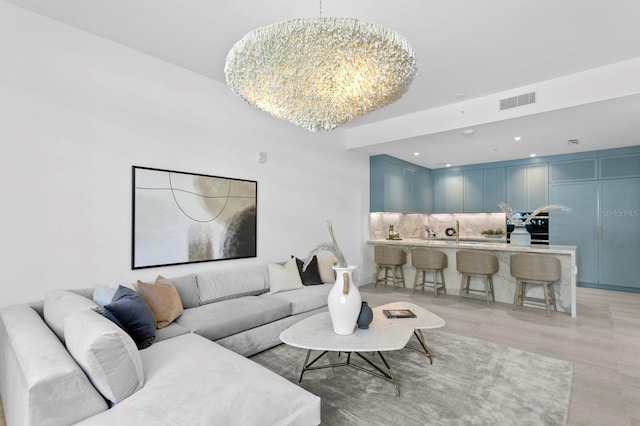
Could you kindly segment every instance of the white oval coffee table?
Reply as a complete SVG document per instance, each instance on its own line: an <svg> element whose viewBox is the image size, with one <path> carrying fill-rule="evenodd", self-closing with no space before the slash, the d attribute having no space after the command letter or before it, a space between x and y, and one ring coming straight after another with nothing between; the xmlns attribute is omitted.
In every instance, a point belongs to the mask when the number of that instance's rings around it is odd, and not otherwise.
<svg viewBox="0 0 640 426"><path fill-rule="evenodd" d="M279 337L281 341L291 346L308 350L299 379L300 383L305 372L311 370L344 366L351 367L391 382L399 395L399 388L393 375L392 370L382 352L404 349L409 349L423 354L433 363L431 355L428 350L422 330L433 329L442 327L446 324L443 319L421 307L409 302L395 302L373 308L374 318L368 329L362 329L356 328L353 334L345 336L334 334L330 317L328 312L323 312L309 317L295 324L282 332ZM347 356L346 362L320 365L314 365L320 359L329 352L345 352ZM413 318L388 318L384 315L383 310L405 310L410 310L417 316ZM384 364L385 369L375 363L369 358L363 355L368 352L377 353ZM374 369L366 368L351 362L351 354L355 354ZM418 338L422 351L406 345L413 335ZM311 351L323 351L310 362Z"/></svg>

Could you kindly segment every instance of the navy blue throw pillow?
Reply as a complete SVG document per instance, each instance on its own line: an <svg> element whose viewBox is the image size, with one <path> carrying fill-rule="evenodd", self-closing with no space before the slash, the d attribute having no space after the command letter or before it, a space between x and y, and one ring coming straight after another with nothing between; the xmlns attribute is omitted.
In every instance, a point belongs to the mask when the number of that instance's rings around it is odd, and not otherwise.
<svg viewBox="0 0 640 426"><path fill-rule="evenodd" d="M312 285L319 285L323 284L320 275L318 264L318 260L315 254L307 267L303 272L304 261L300 259L296 258L296 262L297 266L303 285L307 286Z"/></svg>
<svg viewBox="0 0 640 426"><path fill-rule="evenodd" d="M129 288L120 285L111 302L103 307L104 311L104 316L114 322L129 334L136 344L139 349L144 349L150 346L155 339L155 335L157 322L151 310L141 297L136 292Z"/></svg>

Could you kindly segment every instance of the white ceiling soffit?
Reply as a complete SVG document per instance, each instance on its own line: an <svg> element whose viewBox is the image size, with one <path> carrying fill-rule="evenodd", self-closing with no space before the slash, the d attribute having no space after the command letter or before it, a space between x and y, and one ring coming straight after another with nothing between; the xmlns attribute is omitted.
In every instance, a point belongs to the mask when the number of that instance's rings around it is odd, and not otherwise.
<svg viewBox="0 0 640 426"><path fill-rule="evenodd" d="M593 103L631 95L640 94L640 58L606 66L516 89L466 101L426 110L378 122L349 128L346 133L346 148L354 148L431 134L505 120ZM536 102L522 107L500 110L500 100L528 92L536 92Z"/></svg>

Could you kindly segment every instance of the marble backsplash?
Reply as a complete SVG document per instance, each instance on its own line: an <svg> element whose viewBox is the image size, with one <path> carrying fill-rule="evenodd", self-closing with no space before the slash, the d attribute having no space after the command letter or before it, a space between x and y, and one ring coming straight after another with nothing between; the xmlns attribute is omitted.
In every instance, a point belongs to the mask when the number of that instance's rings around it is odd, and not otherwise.
<svg viewBox="0 0 640 426"><path fill-rule="evenodd" d="M506 217L504 213L465 213L443 214L413 214L391 213L370 213L370 239L384 239L388 237L390 225L393 225L400 238L427 238L430 232L435 234L435 238L447 238L445 232L447 228L455 228L457 219L460 225L460 238L486 238L482 231L489 229L502 229L506 234Z"/></svg>

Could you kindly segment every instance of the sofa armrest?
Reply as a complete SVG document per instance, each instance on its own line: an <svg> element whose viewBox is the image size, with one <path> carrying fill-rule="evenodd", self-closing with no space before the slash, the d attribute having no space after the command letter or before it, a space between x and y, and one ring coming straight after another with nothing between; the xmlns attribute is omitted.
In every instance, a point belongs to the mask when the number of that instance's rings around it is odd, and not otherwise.
<svg viewBox="0 0 640 426"><path fill-rule="evenodd" d="M47 326L36 312L26 304L9 306L0 310L0 345L1 349L0 362L0 391L2 396L6 421L10 425L52 425L71 424L108 409L105 401L92 385L82 370L76 363L56 336Z"/></svg>

